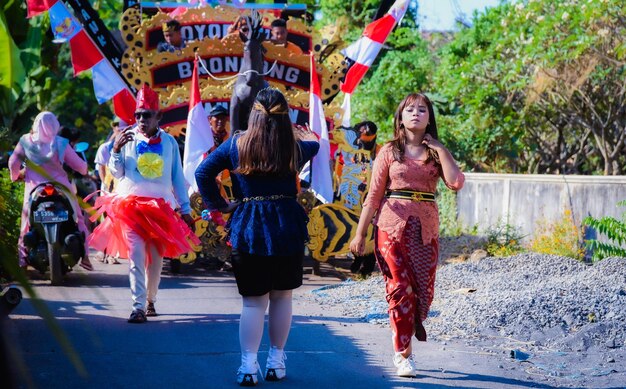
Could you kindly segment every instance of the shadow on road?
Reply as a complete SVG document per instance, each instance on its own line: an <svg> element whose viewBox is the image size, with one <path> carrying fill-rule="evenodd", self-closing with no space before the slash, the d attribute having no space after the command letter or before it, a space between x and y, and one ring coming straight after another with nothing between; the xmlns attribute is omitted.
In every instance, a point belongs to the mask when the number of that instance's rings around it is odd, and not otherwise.
<svg viewBox="0 0 626 389"><path fill-rule="evenodd" d="M165 275L162 280L157 305L159 316L142 325L127 324L126 320L130 311L130 298L126 266L99 267L98 271L87 275L78 273L69 275L64 287L51 287L44 281L35 281L37 290L67 335L87 369L88 376L80 377L29 300L25 299L13 312L4 328L4 339L9 339L14 361L9 363L14 369L18 387L57 388L110 388L145 387L170 388L186 387L213 388L236 387L235 374L239 365L238 322L241 302L232 273L192 271L173 276ZM373 334L381 335L376 327L353 318L339 316L333 311L307 305L315 303L302 299L298 301L300 314L295 315L287 348L288 378L279 384L260 382L259 387L304 388L520 388L531 387L547 389L554 387L531 380L507 378L499 375L479 374L471 363L444 370L432 369L433 364L416 350L419 371L417 379L403 379L395 376L390 363L390 346L385 328L384 340L373 341ZM305 277L306 288L312 289L329 284L326 279L312 277L309 272ZM264 369L269 343L266 324L265 334L260 348L259 362ZM24 370L18 368L19 360L23 361Z"/></svg>
<svg viewBox="0 0 626 389"><path fill-rule="evenodd" d="M125 319L108 315L111 305L81 301L74 302L58 301L47 301L48 306L55 314L87 368L89 377L79 377L48 331L43 321L38 319L29 301L25 301L11 321L15 344L28 367L27 378L22 375L17 379L22 385L30 379L36 387L55 388L88 387L208 387L213 388L234 386L235 372L239 365L238 314L208 314L199 312L163 314L144 325L133 325L126 323ZM348 337L337 336L325 323L332 321L352 321L354 319L294 316L294 323L287 350L289 375L285 384L289 387L330 387L337 384L345 387L359 383L366 386L385 376L380 366L368 365L364 352ZM263 367L269 345L265 336L258 357ZM359 372L351 377L345 372Z"/></svg>

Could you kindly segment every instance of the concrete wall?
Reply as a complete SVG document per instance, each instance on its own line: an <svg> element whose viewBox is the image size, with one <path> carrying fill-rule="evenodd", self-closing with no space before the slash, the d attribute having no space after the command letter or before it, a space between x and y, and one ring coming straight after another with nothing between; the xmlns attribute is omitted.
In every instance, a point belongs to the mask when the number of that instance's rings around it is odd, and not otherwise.
<svg viewBox="0 0 626 389"><path fill-rule="evenodd" d="M466 227L470 228L477 225L481 232L501 220L521 228L524 235L533 236L533 230L539 220L559 220L566 209L571 209L576 225L581 226L583 218L590 215L594 217L611 216L621 219L622 213L626 211L626 207L617 207L617 201L626 200L626 176L587 176L565 175L540 175L465 173L466 179L465 186L457 195L457 204L460 222Z"/></svg>

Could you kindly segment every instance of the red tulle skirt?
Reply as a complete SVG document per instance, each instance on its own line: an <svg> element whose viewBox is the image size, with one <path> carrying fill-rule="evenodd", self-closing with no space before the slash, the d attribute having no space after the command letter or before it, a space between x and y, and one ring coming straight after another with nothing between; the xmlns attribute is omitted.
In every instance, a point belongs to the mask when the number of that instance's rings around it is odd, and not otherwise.
<svg viewBox="0 0 626 389"><path fill-rule="evenodd" d="M112 255L118 254L122 258L129 258L129 246L125 235L129 230L139 234L146 243L155 247L160 256L174 258L194 250L191 244L200 245L199 239L179 215L171 207L166 201L160 198L129 196L124 197L113 194L98 197L95 204L96 214L92 216L91 221L98 219L102 214L106 214L104 221L93 231L88 240L89 246ZM147 250L146 264L151 263L150 250Z"/></svg>

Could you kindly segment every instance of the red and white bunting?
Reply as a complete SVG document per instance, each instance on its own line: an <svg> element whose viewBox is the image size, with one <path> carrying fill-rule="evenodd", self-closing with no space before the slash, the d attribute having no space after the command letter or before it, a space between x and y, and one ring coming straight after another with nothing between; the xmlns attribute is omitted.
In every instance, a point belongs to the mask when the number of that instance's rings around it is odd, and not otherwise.
<svg viewBox="0 0 626 389"><path fill-rule="evenodd" d="M58 0L27 0L27 18L31 18L40 14L46 11L54 5Z"/></svg>
<svg viewBox="0 0 626 389"><path fill-rule="evenodd" d="M111 99L121 91L127 87L125 83L106 58L105 58L92 67L92 78L95 96L100 105Z"/></svg>
<svg viewBox="0 0 626 389"><path fill-rule="evenodd" d="M102 54L84 30L81 30L69 40L71 51L71 59L74 71L74 76L76 76L82 72L90 69L104 58Z"/></svg>

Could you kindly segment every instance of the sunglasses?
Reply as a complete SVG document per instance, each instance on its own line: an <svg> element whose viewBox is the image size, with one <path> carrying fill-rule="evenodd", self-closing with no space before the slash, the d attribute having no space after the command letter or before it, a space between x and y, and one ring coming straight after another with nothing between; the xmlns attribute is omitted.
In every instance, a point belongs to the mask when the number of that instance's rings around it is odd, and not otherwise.
<svg viewBox="0 0 626 389"><path fill-rule="evenodd" d="M146 119L151 119L155 114L154 112L148 111L145 111L141 112L135 112L134 115L135 119L138 120L142 118L148 120Z"/></svg>

